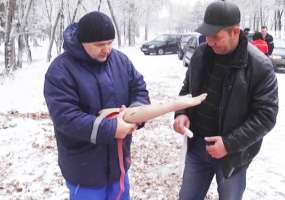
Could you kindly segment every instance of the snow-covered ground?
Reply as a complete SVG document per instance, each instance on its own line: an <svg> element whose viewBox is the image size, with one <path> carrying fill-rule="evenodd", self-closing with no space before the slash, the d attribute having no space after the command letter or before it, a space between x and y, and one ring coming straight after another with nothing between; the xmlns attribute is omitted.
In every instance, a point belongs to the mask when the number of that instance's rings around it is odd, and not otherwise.
<svg viewBox="0 0 285 200"><path fill-rule="evenodd" d="M48 64L44 62L46 51L44 47L33 48L33 56L36 61L30 66L24 65L23 69L18 70L13 76L0 80L0 92L1 96L0 105L0 200L37 200L41 199L56 200L68 199L68 192L64 185L64 181L57 165L57 153L52 124L47 115L47 110L42 93L44 77ZM175 200L181 184L181 155L182 137L172 130L173 113L149 121L144 128L135 133L132 148L132 166L130 172L131 189L132 199ZM247 189L244 195L244 200L280 200L285 199L285 175L284 171L285 161L283 154L285 150L285 122L285 74L277 74L279 86L280 109L276 126L265 138L261 151L250 166L247 181ZM177 55L151 56L144 56L137 47L122 49L130 58L138 70L144 75L150 94L153 103L167 101L177 96L183 80L186 68L182 66L182 62L178 60ZM212 184L207 199L217 199L216 185Z"/></svg>

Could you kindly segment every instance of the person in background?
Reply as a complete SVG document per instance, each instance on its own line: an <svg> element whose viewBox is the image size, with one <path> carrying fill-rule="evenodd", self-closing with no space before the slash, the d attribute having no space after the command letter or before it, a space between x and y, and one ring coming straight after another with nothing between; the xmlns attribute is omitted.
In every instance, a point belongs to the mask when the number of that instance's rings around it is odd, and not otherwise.
<svg viewBox="0 0 285 200"><path fill-rule="evenodd" d="M250 28L246 27L248 28L244 28L244 30L243 30L245 35L248 36L250 31Z"/></svg>
<svg viewBox="0 0 285 200"><path fill-rule="evenodd" d="M64 45L65 52L54 59L45 75L44 95L50 115L54 125L54 129L58 150L58 160L60 169L68 187L71 200L130 200L128 170L130 166L130 149L132 132L137 128L137 124L131 124L124 121L123 116L125 109L124 105L128 107L150 104L147 88L142 75L137 71L128 57L119 51L112 48L112 44L115 37L115 30L110 18L103 13L94 11L85 15L76 23L69 25L64 32ZM99 111L105 108L113 108L121 107L120 113L112 118L104 118L99 116ZM119 140L123 142L119 144Z"/></svg>
<svg viewBox="0 0 285 200"><path fill-rule="evenodd" d="M267 42L264 40L261 33L257 31L257 32L254 33L253 37L252 44L255 46L262 52L266 55L268 55L268 50L269 52Z"/></svg>
<svg viewBox="0 0 285 200"><path fill-rule="evenodd" d="M179 133L184 134L185 128L190 128L194 136L188 140L188 149L186 154L182 185L179 194L179 200L204 200L213 178L216 178L220 200L241 200L246 187L246 178L247 170L251 162L260 150L263 138L275 125L278 111L278 90L277 81L271 61L248 41L247 37L240 29L240 11L237 5L227 1L214 1L207 6L204 17L204 22L196 31L206 36L206 43L198 47L192 57L179 96L190 94L194 96L203 93L208 93L207 99L198 106L191 109L180 110L175 113L174 129Z"/></svg>
<svg viewBox="0 0 285 200"><path fill-rule="evenodd" d="M271 35L266 31L268 31L267 26L262 26L261 29L262 36L265 41L267 42L268 48L268 55L271 55L273 51L274 47L274 43L272 35Z"/></svg>

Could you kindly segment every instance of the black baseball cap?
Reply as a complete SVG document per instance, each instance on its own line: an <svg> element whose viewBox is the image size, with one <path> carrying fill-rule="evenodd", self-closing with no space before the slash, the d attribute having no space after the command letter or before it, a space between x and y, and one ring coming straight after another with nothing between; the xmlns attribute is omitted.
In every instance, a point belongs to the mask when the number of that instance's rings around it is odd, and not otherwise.
<svg viewBox="0 0 285 200"><path fill-rule="evenodd" d="M215 1L208 5L205 12L203 24L199 26L196 30L198 32L204 35L209 36L215 35L218 32L222 29L228 27L239 24L240 22L240 11L237 5L234 4L230 2L220 1Z"/></svg>

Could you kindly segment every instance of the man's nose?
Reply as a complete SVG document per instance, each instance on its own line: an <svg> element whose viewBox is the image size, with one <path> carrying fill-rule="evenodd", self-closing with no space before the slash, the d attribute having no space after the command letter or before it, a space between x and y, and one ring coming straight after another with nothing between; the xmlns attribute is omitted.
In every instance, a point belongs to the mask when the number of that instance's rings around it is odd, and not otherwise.
<svg viewBox="0 0 285 200"><path fill-rule="evenodd" d="M111 50L111 45L107 44L105 45L104 45L102 49L103 51L104 52L109 53Z"/></svg>

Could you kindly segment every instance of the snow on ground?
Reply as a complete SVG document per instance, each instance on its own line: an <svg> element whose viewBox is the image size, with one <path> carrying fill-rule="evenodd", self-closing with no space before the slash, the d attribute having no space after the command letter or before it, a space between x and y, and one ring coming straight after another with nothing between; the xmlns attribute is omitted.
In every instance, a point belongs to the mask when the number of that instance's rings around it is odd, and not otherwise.
<svg viewBox="0 0 285 200"><path fill-rule="evenodd" d="M17 71L13 76L0 80L0 92L1 96L0 107L0 200L31 200L46 199L51 200L68 199L68 192L64 186L64 182L57 164L57 154L52 124L47 115L47 110L42 93L44 77L48 64L44 62L46 53L45 49L39 47L32 52L36 60L33 64ZM146 124L145 128L135 132L132 148L132 166L129 172L131 184L131 193L132 199L173 200L177 199L177 195L181 184L181 155L182 137L172 130L173 114L171 113L150 121ZM285 164L284 153L285 129L285 104L284 100L285 74L277 74L279 83L280 109L276 126L265 138L261 151L250 166L248 171L247 188L244 196L244 200L280 200L285 199L285 175L283 171ZM182 84L186 68L182 66L182 62L177 59L177 55L151 56L144 56L137 47L122 49L130 58L139 71L144 75L150 94L152 103L165 102L171 100L177 95ZM217 199L216 184L212 184L206 199Z"/></svg>

